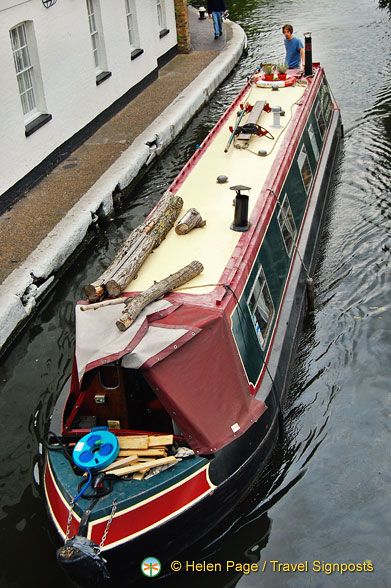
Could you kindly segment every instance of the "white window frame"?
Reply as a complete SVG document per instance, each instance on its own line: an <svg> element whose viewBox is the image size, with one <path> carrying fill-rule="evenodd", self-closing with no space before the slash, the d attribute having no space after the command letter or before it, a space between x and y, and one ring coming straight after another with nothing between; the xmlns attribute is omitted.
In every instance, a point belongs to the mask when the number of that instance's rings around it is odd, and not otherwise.
<svg viewBox="0 0 391 588"><path fill-rule="evenodd" d="M300 172L304 187L307 193L309 193L311 186L313 178L312 170L310 164L308 156L307 151L303 143L300 153L298 157L298 164Z"/></svg>
<svg viewBox="0 0 391 588"><path fill-rule="evenodd" d="M164 0L156 0L156 4L158 21L159 33L167 28L166 13Z"/></svg>
<svg viewBox="0 0 391 588"><path fill-rule="evenodd" d="M39 112L38 107L38 94L35 79L35 73L29 45L28 28L27 23L23 22L10 29L10 34L11 44L20 98L25 122L29 121L36 117Z"/></svg>
<svg viewBox="0 0 391 588"><path fill-rule="evenodd" d="M86 0L86 4L88 17L89 26L94 62L96 75L97 75L107 70L106 56L105 51L103 32L99 0Z"/></svg>
<svg viewBox="0 0 391 588"><path fill-rule="evenodd" d="M253 324L262 348L264 348L266 342L269 335L275 313L273 301L270 292L263 267L261 266L254 281L251 291L247 300L247 304ZM264 327L260 322L260 318L264 322Z"/></svg>
<svg viewBox="0 0 391 588"><path fill-rule="evenodd" d="M138 49L140 44L139 39L136 10L134 0L125 0L125 5L127 24L129 43L131 51Z"/></svg>
<svg viewBox="0 0 391 588"><path fill-rule="evenodd" d="M315 133L312 123L310 123L308 128L308 132L311 144L316 160L320 159L319 158L319 150Z"/></svg>
<svg viewBox="0 0 391 588"><path fill-rule="evenodd" d="M318 102L318 103L315 110L315 114L320 134L323 140L326 128L326 125L321 106L320 102Z"/></svg>
<svg viewBox="0 0 391 588"><path fill-rule="evenodd" d="M280 210L277 216L278 223L279 225L284 243L288 256L290 256L293 250L297 233L296 223L295 222L287 193L286 193L280 206Z"/></svg>

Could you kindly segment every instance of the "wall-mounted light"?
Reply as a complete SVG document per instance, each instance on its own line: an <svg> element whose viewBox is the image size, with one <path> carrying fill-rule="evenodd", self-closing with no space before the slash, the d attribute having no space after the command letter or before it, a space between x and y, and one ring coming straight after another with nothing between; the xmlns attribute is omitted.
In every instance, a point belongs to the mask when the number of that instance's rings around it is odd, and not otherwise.
<svg viewBox="0 0 391 588"><path fill-rule="evenodd" d="M58 0L42 0L42 2L46 9L54 5L57 1Z"/></svg>

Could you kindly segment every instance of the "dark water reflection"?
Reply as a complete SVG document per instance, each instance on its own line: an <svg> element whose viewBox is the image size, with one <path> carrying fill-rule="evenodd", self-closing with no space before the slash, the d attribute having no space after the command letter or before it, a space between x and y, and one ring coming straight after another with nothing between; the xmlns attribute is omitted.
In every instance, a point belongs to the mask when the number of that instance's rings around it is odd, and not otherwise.
<svg viewBox="0 0 391 588"><path fill-rule="evenodd" d="M249 37L249 52L209 104L137 188L133 198L79 256L6 357L2 357L0 406L1 514L0 587L19 588L32 583L42 588L70 586L55 563L55 535L46 518L39 483L40 456L37 448L57 396L70 371L73 348L73 304L82 293L79 286L103 271L126 234L143 219L243 84L243 80L262 61L283 59L281 25L291 21L300 37L307 30L313 31L313 59L324 64L330 84L341 106L346 135L332 195L315 277L317 302L315 313L306 320L300 342L294 376L285 407L285 434L265 472L228 527L222 528L186 557L214 562L257 562L266 569L257 573L181 574L158 581L161 586L240 586L246 588L262 586L303 588L307 586L385 587L390 585L390 370L391 190L390 11L381 8L376 0L331 0L327 3L316 0L226 0L232 18L244 27ZM372 561L376 572L337 574L310 571L313 560L335 563ZM309 572L274 572L270 564L272 560L293 563L309 561Z"/></svg>

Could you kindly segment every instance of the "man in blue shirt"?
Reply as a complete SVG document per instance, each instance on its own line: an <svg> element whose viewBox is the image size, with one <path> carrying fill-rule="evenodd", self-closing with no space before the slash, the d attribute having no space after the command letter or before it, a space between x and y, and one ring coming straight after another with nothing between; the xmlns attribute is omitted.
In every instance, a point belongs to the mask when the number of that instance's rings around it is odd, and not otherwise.
<svg viewBox="0 0 391 588"><path fill-rule="evenodd" d="M285 37L284 42L286 50L286 57L285 59L290 69L298 68L303 67L304 69L305 57L303 43L297 38L293 36L293 27L286 23L283 27L282 31Z"/></svg>
<svg viewBox="0 0 391 588"><path fill-rule="evenodd" d="M222 15L226 13L225 0L208 0L207 5L207 9L209 18L213 17L213 21L215 36L214 38L217 39L222 35Z"/></svg>

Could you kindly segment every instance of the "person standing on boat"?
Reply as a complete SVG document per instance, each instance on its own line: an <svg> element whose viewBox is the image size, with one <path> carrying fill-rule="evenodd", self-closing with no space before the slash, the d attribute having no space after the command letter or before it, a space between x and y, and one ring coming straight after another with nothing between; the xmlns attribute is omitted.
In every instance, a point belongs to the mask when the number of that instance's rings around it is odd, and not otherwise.
<svg viewBox="0 0 391 588"><path fill-rule="evenodd" d="M304 67L305 60L304 47L302 42L297 38L293 36L293 27L289 24L285 24L282 29L282 31L285 37L284 41L286 52L286 56L285 60L291 70L292 69Z"/></svg>
<svg viewBox="0 0 391 588"><path fill-rule="evenodd" d="M215 35L214 38L218 40L218 37L222 35L222 16L227 12L225 4L225 0L208 0L207 7L209 18L213 18L213 22Z"/></svg>

